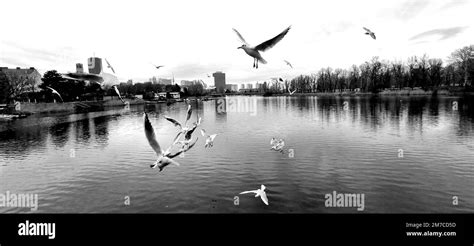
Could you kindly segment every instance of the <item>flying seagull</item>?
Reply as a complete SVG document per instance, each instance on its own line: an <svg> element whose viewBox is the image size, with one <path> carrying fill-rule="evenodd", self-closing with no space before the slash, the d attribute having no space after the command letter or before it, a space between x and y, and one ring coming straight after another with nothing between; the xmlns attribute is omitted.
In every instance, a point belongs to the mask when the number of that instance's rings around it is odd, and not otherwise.
<svg viewBox="0 0 474 246"><path fill-rule="evenodd" d="M283 153L283 148L285 144L283 139L280 139L272 138L270 142L270 145L272 145L271 150L279 151L279 152Z"/></svg>
<svg viewBox="0 0 474 246"><path fill-rule="evenodd" d="M284 82L284 81L281 77L277 80L279 80L279 82Z"/></svg>
<svg viewBox="0 0 474 246"><path fill-rule="evenodd" d="M192 133L194 132L198 125L198 123L194 123L192 128L191 128L184 133L184 137L184 140L177 142L178 143L182 145L182 149L185 149L186 151L193 147L196 142L197 142L198 138L191 144ZM175 139L179 138L180 135L183 134L182 132L179 132Z"/></svg>
<svg viewBox="0 0 474 246"><path fill-rule="evenodd" d="M207 135L205 130L203 129L201 129L201 135L205 137L206 137L205 148L209 148L213 147L213 142L215 138L217 135L218 134Z"/></svg>
<svg viewBox="0 0 474 246"><path fill-rule="evenodd" d="M268 200L268 199L264 190L267 188L262 184L260 189L250 191L246 191L239 193L241 194L254 193L256 194L255 197L259 197L260 196L263 202L267 205L269 205Z"/></svg>
<svg viewBox="0 0 474 246"><path fill-rule="evenodd" d="M291 92L289 87L288 86L288 91L290 95L292 95L296 92L296 88L292 91Z"/></svg>
<svg viewBox="0 0 474 246"><path fill-rule="evenodd" d="M375 40L376 38L375 33L368 29L369 28L364 27L362 28L367 32L364 34L369 35Z"/></svg>
<svg viewBox="0 0 474 246"><path fill-rule="evenodd" d="M111 86L115 89L114 90L118 96L120 100L124 103L125 103L125 102L121 96L120 93L120 91L119 91L117 86L115 85Z"/></svg>
<svg viewBox="0 0 474 246"><path fill-rule="evenodd" d="M292 68L293 68L292 64L290 62L286 60L284 60L285 63Z"/></svg>
<svg viewBox="0 0 474 246"><path fill-rule="evenodd" d="M178 121L172 118L165 116L165 119L169 121L175 125L175 126L179 127L181 131L179 132L185 134L186 132L190 130L190 128L186 126L188 121L191 117L192 111L191 105L188 105L187 115L184 124L182 124Z"/></svg>
<svg viewBox="0 0 474 246"><path fill-rule="evenodd" d="M115 72L113 68L110 64L106 58L105 60L107 64L107 67L111 69L114 74L115 74Z"/></svg>
<svg viewBox="0 0 474 246"><path fill-rule="evenodd" d="M291 25L287 28L282 32L273 38L266 41L254 47L250 46L245 40L241 34L235 29L233 27L233 30L244 44L242 46L238 47L238 49L242 49L250 56L254 58L253 68L258 68L258 61L264 64L268 63L263 59L259 51L263 52L271 48L279 42L287 34L291 27Z"/></svg>
<svg viewBox="0 0 474 246"><path fill-rule="evenodd" d="M54 89L50 87L47 86L45 87L49 89L53 92L51 93L58 95L61 100L61 102L64 102L60 94Z"/></svg>
<svg viewBox="0 0 474 246"><path fill-rule="evenodd" d="M164 65L160 65L156 66L157 65L152 64L156 69L160 69L160 68L164 67Z"/></svg>
<svg viewBox="0 0 474 246"><path fill-rule="evenodd" d="M171 159L186 151L184 149L180 149L179 151L172 155L170 151L172 147L176 142L178 140L175 138L174 142L167 150L163 151L160 146L156 139L153 127L150 122L146 113L144 113L144 124L145 134L148 141L153 150L155 151L158 157L157 160L149 167L154 168L158 167L161 173L164 167L173 164L179 167L179 163Z"/></svg>

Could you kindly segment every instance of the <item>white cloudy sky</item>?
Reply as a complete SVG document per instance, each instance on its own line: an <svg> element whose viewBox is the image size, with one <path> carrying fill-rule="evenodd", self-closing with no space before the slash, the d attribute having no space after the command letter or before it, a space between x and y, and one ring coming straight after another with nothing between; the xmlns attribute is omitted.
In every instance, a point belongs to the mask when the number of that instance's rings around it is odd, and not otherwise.
<svg viewBox="0 0 474 246"><path fill-rule="evenodd" d="M276 77L287 78L301 74L310 74L326 66L346 68L353 64L360 64L374 56L389 60L404 60L410 56L427 53L430 57L445 58L454 50L473 43L474 0L402 0L386 1L372 0L278 1L245 0L231 1L203 0L195 1L174 0L166 1L157 0L149 1L48 0L36 1L16 0L1 2L0 66L17 67L36 67L41 73L53 69L63 72L75 70L75 63L80 62L87 66L87 58L94 55L107 58L114 67L120 80L146 80L153 76L169 78L174 74L177 81L184 79L202 79L210 81L206 74L219 70L225 71L228 83L254 82ZM273 48L262 54L269 64L259 66L258 70L252 68L253 59L236 47L242 45L231 28L239 30L249 43L256 45L278 34L289 25L293 25L287 36ZM376 32L377 40L373 40L362 33L363 25ZM154 69L149 62L167 66L160 70ZM284 59L289 60L295 68L291 69L283 63Z"/></svg>

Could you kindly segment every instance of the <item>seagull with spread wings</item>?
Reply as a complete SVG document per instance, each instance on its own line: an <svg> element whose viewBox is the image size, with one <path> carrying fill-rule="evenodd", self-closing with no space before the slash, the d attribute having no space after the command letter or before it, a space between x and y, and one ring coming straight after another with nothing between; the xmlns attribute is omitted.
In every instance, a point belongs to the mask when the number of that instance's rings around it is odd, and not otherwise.
<svg viewBox="0 0 474 246"><path fill-rule="evenodd" d="M267 196L266 195L265 191L266 187L262 184L260 189L248 191L241 192L240 194L254 193L256 194L255 197L259 197L260 196L262 201L267 205L269 205Z"/></svg>
<svg viewBox="0 0 474 246"><path fill-rule="evenodd" d="M290 62L286 60L284 60L285 63L292 68L293 68L292 64Z"/></svg>
<svg viewBox="0 0 474 246"><path fill-rule="evenodd" d="M371 31L371 30L365 27L362 28L367 32L364 34L369 35L375 40L376 38L375 33Z"/></svg>
<svg viewBox="0 0 474 246"><path fill-rule="evenodd" d="M165 66L163 65L158 65L158 66L151 63L156 69L160 69L161 68Z"/></svg>
<svg viewBox="0 0 474 246"><path fill-rule="evenodd" d="M111 69L114 74L115 74L115 71L106 58L105 60L107 64L107 67Z"/></svg>
<svg viewBox="0 0 474 246"><path fill-rule="evenodd" d="M191 129L192 128L187 127L187 123L188 121L191 117L192 113L192 109L191 105L188 105L187 115L184 124L182 124L178 121L172 118L165 116L164 116L166 120L170 121L172 123L176 126L180 128L180 133L183 134L187 134L185 133Z"/></svg>
<svg viewBox="0 0 474 246"><path fill-rule="evenodd" d="M218 134L207 135L205 130L203 129L201 129L201 132L202 136L206 137L205 148L209 148L213 147L213 142L215 138L217 135Z"/></svg>
<svg viewBox="0 0 474 246"><path fill-rule="evenodd" d="M60 94L54 89L50 87L47 86L45 87L49 89L53 92L51 93L58 95L61 100L61 102L64 102Z"/></svg>
<svg viewBox="0 0 474 246"><path fill-rule="evenodd" d="M161 173L164 167L173 164L179 167L179 163L171 159L173 158L190 149L191 148L185 149L181 149L175 153L171 155L171 149L177 141L177 138L175 138L172 144L164 151L161 148L159 144L156 139L155 133L153 127L149 121L147 113L144 113L144 124L145 134L149 144L156 153L158 157L157 160L149 167L154 168L158 167Z"/></svg>
<svg viewBox="0 0 474 246"><path fill-rule="evenodd" d="M253 68L258 68L258 62L265 64L267 63L263 58L260 53L259 51L263 52L271 48L284 38L283 37L287 34L291 27L290 25L289 27L279 34L271 39L268 40L254 47L248 44L243 37L237 30L233 28L233 30L237 35L243 43L243 45L239 47L238 48L238 49L242 49L250 56L254 58Z"/></svg>

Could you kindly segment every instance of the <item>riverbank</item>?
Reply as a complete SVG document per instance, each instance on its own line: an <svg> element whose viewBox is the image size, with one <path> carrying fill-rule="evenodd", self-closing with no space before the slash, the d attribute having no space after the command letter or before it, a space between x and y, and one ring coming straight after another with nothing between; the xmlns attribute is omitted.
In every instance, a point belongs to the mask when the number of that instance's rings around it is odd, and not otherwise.
<svg viewBox="0 0 474 246"><path fill-rule="evenodd" d="M445 90L436 90L438 91L428 90L427 91L420 89L404 89L400 90L385 90L377 93L369 92L356 92L352 91L334 92L314 92L298 93L296 92L290 95L289 93L279 93L272 94L266 95L269 96L323 96L376 96L374 95L383 96L453 96L474 95L474 92L453 91ZM233 94L239 97L239 95L243 96L267 96L262 93L258 93L252 94L247 93L243 94Z"/></svg>
<svg viewBox="0 0 474 246"><path fill-rule="evenodd" d="M53 103L36 103L20 102L15 108L15 112L19 113L28 114L45 113L68 112L74 113L79 112L99 111L106 107L114 107L125 106L120 100L108 100L106 101L79 101L75 102ZM141 105L145 104L145 101L140 99L135 99L133 100L125 100L130 105Z"/></svg>

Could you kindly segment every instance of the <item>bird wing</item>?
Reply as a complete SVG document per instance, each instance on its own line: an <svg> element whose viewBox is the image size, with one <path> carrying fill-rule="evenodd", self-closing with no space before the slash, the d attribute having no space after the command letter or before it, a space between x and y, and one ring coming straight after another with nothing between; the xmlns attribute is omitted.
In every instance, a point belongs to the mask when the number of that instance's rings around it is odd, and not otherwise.
<svg viewBox="0 0 474 246"><path fill-rule="evenodd" d="M124 103L125 103L125 102L121 96L120 92L117 87L118 86L114 86L114 89L118 96L120 100Z"/></svg>
<svg viewBox="0 0 474 246"><path fill-rule="evenodd" d="M257 195L258 191L258 190L253 190L249 191L245 191L238 194L241 194L256 193Z"/></svg>
<svg viewBox="0 0 474 246"><path fill-rule="evenodd" d="M260 194L260 196L263 202L267 205L269 205L268 200L268 199L265 192L263 190Z"/></svg>
<svg viewBox="0 0 474 246"><path fill-rule="evenodd" d="M284 38L283 37L287 34L291 27L290 25L288 28L287 28L282 32L273 38L262 43L256 46L255 49L259 51L265 51L271 48Z"/></svg>
<svg viewBox="0 0 474 246"><path fill-rule="evenodd" d="M374 32L370 33L370 36L374 39L376 39L376 37L374 33L372 33Z"/></svg>
<svg viewBox="0 0 474 246"><path fill-rule="evenodd" d="M249 45L245 40L241 34L234 28L233 29L233 30L237 35L242 42L246 45L249 46Z"/></svg>
<svg viewBox="0 0 474 246"><path fill-rule="evenodd" d="M195 138L197 139L191 144L189 146L186 151L190 150L197 142L199 138Z"/></svg>
<svg viewBox="0 0 474 246"><path fill-rule="evenodd" d="M174 124L174 125L180 127L178 128L182 128L181 124L176 120L172 118L165 116L164 118Z"/></svg>
<svg viewBox="0 0 474 246"><path fill-rule="evenodd" d="M363 28L364 30L370 33L371 32L368 28L364 27Z"/></svg>
<svg viewBox="0 0 474 246"><path fill-rule="evenodd" d="M171 159L172 158L173 158L179 155L184 152L184 149L180 149L179 151L174 154L168 153L166 156Z"/></svg>
<svg viewBox="0 0 474 246"><path fill-rule="evenodd" d="M195 123L192 128L186 132L185 136L185 140L190 140L192 136L192 134L195 130L197 127L197 126Z"/></svg>
<svg viewBox="0 0 474 246"><path fill-rule="evenodd" d="M214 140L217 135L218 134L214 134L210 135L210 137L211 141L215 141Z"/></svg>
<svg viewBox="0 0 474 246"><path fill-rule="evenodd" d="M192 109L191 105L188 105L188 107L186 121L185 126L187 122L191 117L192 113Z"/></svg>
<svg viewBox="0 0 474 246"><path fill-rule="evenodd" d="M201 135L205 137L206 135L206 131L203 129L201 129Z"/></svg>
<svg viewBox="0 0 474 246"><path fill-rule="evenodd" d="M146 113L144 113L144 122L145 134L148 141L150 145L157 154L160 155L163 153L161 148L158 142L157 142L153 127L150 122Z"/></svg>
<svg viewBox="0 0 474 246"><path fill-rule="evenodd" d="M115 72L113 68L110 64L106 58L105 60L107 64L109 69L110 68L113 72L114 74Z"/></svg>

